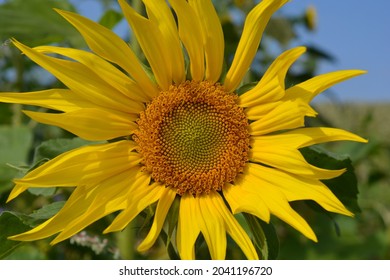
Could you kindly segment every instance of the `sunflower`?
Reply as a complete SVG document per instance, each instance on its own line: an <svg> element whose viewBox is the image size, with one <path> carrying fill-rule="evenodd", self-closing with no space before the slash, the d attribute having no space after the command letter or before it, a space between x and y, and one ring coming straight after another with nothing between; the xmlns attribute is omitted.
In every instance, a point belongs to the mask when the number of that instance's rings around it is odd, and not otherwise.
<svg viewBox="0 0 390 280"><path fill-rule="evenodd" d="M317 241L316 235L304 219L288 203L297 200L313 200L328 211L349 216L353 215L321 181L339 176L346 170L321 169L308 163L300 152L301 148L325 142L343 140L367 142L358 136L340 129L319 127L304 127L304 118L317 116L309 104L316 95L337 83L364 73L359 70L344 70L320 75L286 89L283 83L288 69L305 51L305 47L296 47L281 54L271 65L256 85L239 96L236 92L256 53L265 27L273 13L285 4L288 0L263 0L248 14L236 52L226 75L222 75L224 51L224 38L220 22L211 0L161 0L143 0L148 17L141 16L123 0L118 0L123 12L145 56L148 66L144 65L127 44L110 30L80 15L66 11L56 11L80 32L92 52L54 46L42 46L30 48L15 40L13 44L29 58L58 78L67 88L21 93L1 93L0 101L40 106L60 112L54 113L23 111L31 118L39 122L60 127L86 140L106 142L102 144L92 144L66 152L27 173L23 178L17 179L8 200L12 200L30 187L75 187L65 205L56 215L29 231L10 237L14 240L29 241L57 235L51 243L55 244L69 238L103 217L115 212L117 216L103 233L121 231L145 208L156 203L154 217L149 232L138 247L138 251L146 251L154 244L163 227L169 210L175 199L179 201L179 211L175 234L177 250L182 259L195 259L195 242L201 233L207 245L212 259L225 259L228 233L248 259L257 259L258 255L250 238L234 215L243 212L249 213L269 223L271 214L279 218L313 241Z"/></svg>

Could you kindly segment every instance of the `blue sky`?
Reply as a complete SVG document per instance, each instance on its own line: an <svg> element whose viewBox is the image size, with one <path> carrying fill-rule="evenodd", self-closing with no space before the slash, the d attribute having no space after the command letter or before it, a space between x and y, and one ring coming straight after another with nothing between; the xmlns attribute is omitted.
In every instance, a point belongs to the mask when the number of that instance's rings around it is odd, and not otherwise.
<svg viewBox="0 0 390 280"><path fill-rule="evenodd" d="M367 74L345 82L332 88L338 99L350 101L390 102L390 92L388 84L390 77L390 1L385 0L360 1L356 0L293 0L284 7L286 13L296 13L311 4L316 7L318 15L318 28L316 32L304 37L303 43L316 44L333 54L336 58L336 63L322 63L320 71L325 72L341 69L349 69L354 68L368 70Z"/></svg>
<svg viewBox="0 0 390 280"><path fill-rule="evenodd" d="M332 63L323 62L318 73L322 73L342 69L359 69L368 70L367 74L345 82L332 88L332 95L338 99L345 101L390 102L390 91L387 83L390 79L390 15L390 0L382 0L360 1L356 0L292 0L283 7L284 11L288 14L299 14L310 5L316 6L318 17L318 27L315 33L303 33L301 44L316 45L331 53L337 60ZM99 18L101 12L93 0L72 1L77 4L80 13L95 20Z"/></svg>

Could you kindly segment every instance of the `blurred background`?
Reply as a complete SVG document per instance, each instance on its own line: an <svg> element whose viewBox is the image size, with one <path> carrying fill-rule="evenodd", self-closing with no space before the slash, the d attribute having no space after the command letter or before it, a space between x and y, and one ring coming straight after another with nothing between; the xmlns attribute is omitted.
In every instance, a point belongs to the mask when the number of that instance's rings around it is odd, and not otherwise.
<svg viewBox="0 0 390 280"><path fill-rule="evenodd" d="M306 45L309 51L292 68L286 81L286 88L321 73L345 69L367 69L367 74L335 86L314 100L313 107L320 113L316 120L308 120L308 124L343 128L369 139L369 145L356 145L352 143L333 144L327 147L334 153L350 156L354 165L359 189L358 199L360 210L353 219L339 216L325 217L296 204L318 235L319 243L315 244L278 220L273 220L279 239L279 250L278 259L390 259L390 113L390 94L387 82L390 78L390 55L388 51L390 41L388 12L390 8L390 2L386 0L374 0L369 3L351 0L336 1L304 0L292 0L275 14L267 28L258 54L246 79L249 82L259 80L267 67L282 51L297 45ZM24 57L9 42L9 38L15 38L29 46L52 44L76 48L86 48L83 38L69 24L53 11L54 7L77 12L112 29L136 49L137 45L131 39L131 34L115 0L0 0L0 91L33 91L62 86L57 80ZM70 149L81 144L80 140L58 128L42 125L28 119L21 112L23 106L0 103L0 212L12 210L28 214L50 203L60 202L58 195L53 196L55 191L43 192L28 192L16 201L6 204L6 199L13 185L11 181L36 160L37 151L55 156L56 151L47 152L42 142L51 139L66 139L55 143ZM137 236L142 221L117 235L100 235L101 230L109 221L109 217L71 239L51 248L47 240L15 245L11 254L3 257L10 259L69 259L168 258L163 244L159 243L146 256L133 252L138 241ZM226 0L214 2L220 16L225 35L226 44L225 57L229 63L239 40L245 16L258 1L250 0ZM140 0L131 0L133 6L142 11ZM5 236L8 229L3 226L0 230L0 237Z"/></svg>

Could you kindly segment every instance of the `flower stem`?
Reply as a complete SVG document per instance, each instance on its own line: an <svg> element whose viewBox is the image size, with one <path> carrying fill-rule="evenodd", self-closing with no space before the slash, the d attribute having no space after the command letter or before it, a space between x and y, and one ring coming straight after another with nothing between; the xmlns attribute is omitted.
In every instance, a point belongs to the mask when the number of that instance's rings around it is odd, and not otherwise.
<svg viewBox="0 0 390 280"><path fill-rule="evenodd" d="M23 91L24 83L24 78L23 80L24 72L24 66L22 57L20 53L16 53L13 49L12 52L12 57L13 63L15 67L16 73L16 77L15 86L16 90L20 92ZM22 119L22 105L18 104L13 104L11 108L13 113L12 118L12 124L13 126L17 126L21 125Z"/></svg>
<svg viewBox="0 0 390 280"><path fill-rule="evenodd" d="M135 258L134 250L135 240L135 232L133 228L130 223L123 231L119 232L117 232L116 237L117 241L117 245L119 249L121 256L122 259L130 260Z"/></svg>

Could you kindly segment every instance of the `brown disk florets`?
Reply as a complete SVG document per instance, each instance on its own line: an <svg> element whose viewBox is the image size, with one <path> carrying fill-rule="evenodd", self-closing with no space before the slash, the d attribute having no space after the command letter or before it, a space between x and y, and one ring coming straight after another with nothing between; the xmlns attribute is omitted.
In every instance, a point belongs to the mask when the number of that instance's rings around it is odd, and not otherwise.
<svg viewBox="0 0 390 280"><path fill-rule="evenodd" d="M173 85L166 91L160 93L147 107L145 111L141 113L138 122L139 129L135 133L134 138L139 146L139 150L143 157L143 164L154 180L176 189L177 193L181 195L187 192L193 195L207 194L212 190L220 191L226 182L232 182L237 175L243 168L248 159L249 144L248 121L242 109L236 103L237 96L224 90L223 86L206 82L187 81L179 85Z"/></svg>

